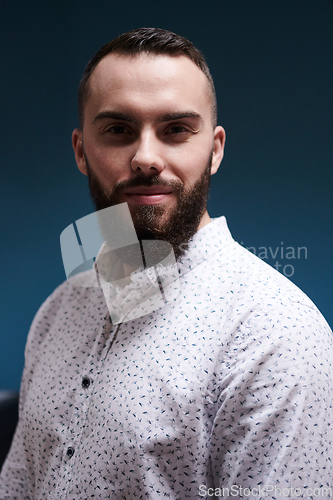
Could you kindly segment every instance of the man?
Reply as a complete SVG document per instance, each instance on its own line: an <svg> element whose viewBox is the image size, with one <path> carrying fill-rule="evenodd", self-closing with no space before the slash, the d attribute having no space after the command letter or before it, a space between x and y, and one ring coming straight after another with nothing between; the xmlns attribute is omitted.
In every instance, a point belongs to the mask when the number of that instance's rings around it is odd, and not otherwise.
<svg viewBox="0 0 333 500"><path fill-rule="evenodd" d="M177 260L180 293L158 310L113 325L101 288L61 285L43 304L34 321L27 342L25 367L21 387L19 424L1 476L0 498L37 499L112 499L149 498L193 499L207 497L266 498L332 496L331 449L333 434L330 418L333 398L331 361L332 331L311 301L284 277L233 241L223 217L211 221L206 206L210 176L216 172L223 157L225 131L216 124L216 102L213 82L203 57L188 40L161 29L140 29L124 34L102 48L88 65L80 85L79 98L80 129L73 131L73 145L79 170L87 175L96 210L127 203L139 240L165 240L171 244ZM129 280L119 291L125 300L143 272L134 269L131 252L125 252L121 266ZM98 270L100 254L90 275Z"/></svg>

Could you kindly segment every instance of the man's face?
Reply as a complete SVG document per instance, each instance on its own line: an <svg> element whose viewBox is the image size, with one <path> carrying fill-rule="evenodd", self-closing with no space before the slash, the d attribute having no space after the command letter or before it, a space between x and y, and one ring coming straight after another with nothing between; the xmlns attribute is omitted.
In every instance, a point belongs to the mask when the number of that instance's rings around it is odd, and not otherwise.
<svg viewBox="0 0 333 500"><path fill-rule="evenodd" d="M89 84L89 94L85 108L83 132L76 129L73 133L73 144L79 169L88 176L92 196L97 209L127 201L139 238L167 239L175 246L188 241L198 229L210 221L206 208L210 175L216 172L222 158L225 134L221 127L212 128L212 109L207 78L188 57L142 54L134 57L125 55L110 54L99 63L92 75Z"/></svg>

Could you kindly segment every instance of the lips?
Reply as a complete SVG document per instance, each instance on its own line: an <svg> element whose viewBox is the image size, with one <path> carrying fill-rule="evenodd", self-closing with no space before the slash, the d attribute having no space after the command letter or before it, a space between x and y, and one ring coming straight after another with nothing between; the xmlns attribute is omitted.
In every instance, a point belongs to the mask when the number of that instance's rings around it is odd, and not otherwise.
<svg viewBox="0 0 333 500"><path fill-rule="evenodd" d="M157 204L161 203L166 200L172 195L172 191L167 187L159 186L145 187L143 186L141 187L134 188L125 192L124 195L127 199L129 201L140 204Z"/></svg>
<svg viewBox="0 0 333 500"><path fill-rule="evenodd" d="M126 191L125 194L132 195L138 195L136 194L143 195L149 195L168 194L172 192L170 188L168 187L159 186L155 186L147 187L144 186L135 188Z"/></svg>

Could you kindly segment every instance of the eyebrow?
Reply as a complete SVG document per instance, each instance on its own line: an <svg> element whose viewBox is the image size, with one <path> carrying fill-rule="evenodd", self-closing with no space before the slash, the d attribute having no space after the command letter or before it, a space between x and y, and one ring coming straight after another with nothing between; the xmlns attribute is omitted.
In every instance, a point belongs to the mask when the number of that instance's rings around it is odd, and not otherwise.
<svg viewBox="0 0 333 500"><path fill-rule="evenodd" d="M139 123L135 119L124 113L111 111L102 111L96 115L93 121L94 125L97 121L102 120L106 118L112 118L112 119L124 121L135 124Z"/></svg>
<svg viewBox="0 0 333 500"><path fill-rule="evenodd" d="M159 121L162 122L172 121L184 118L196 118L202 120L202 118L200 114L195 112L178 112L180 113L175 113L167 114L163 115Z"/></svg>
<svg viewBox="0 0 333 500"><path fill-rule="evenodd" d="M111 111L102 111L95 116L93 123L94 124L100 120L107 119L105 118L110 118L127 122L137 125L138 121L132 117L126 114L121 112ZM173 121L185 118L193 118L200 119L200 121L203 121L202 117L199 113L193 112L179 112L177 113L172 113L166 114L160 117L157 121L159 123L167 122L169 121Z"/></svg>

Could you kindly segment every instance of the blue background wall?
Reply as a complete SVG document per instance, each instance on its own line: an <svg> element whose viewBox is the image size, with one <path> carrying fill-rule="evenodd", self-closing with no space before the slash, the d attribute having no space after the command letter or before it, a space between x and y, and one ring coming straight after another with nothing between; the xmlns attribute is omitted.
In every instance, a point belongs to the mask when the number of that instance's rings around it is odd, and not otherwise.
<svg viewBox="0 0 333 500"><path fill-rule="evenodd" d="M278 249L278 255L268 263L294 266L292 280L308 294L333 326L332 293L333 289L332 242L332 136L332 93L333 3L327 0L250 1L188 2L88 2L75 0L67 2L20 1L2 4L0 34L1 60L0 92L1 104L1 166L0 199L1 205L0 388L18 388L22 371L24 347L29 326L40 304L65 277L60 254L59 235L68 224L92 211L86 180L77 170L71 148L71 131L77 125L76 94L79 80L86 63L99 47L122 32L141 26L154 26L166 28L188 37L205 54L215 80L219 106L219 121L227 131L226 155L220 170L212 179L210 216L226 215L235 239L258 252L259 247ZM289 260L281 256L281 248L307 247L307 259L302 251L299 259ZM290 275L293 268L287 267L285 272Z"/></svg>

